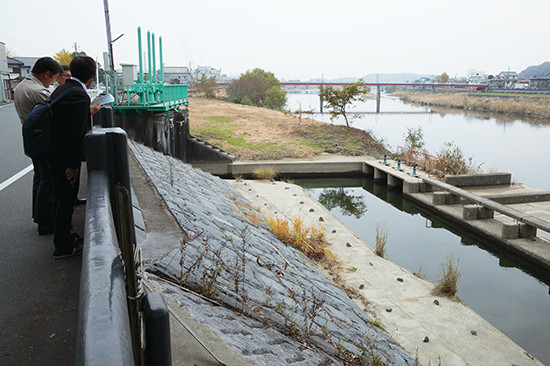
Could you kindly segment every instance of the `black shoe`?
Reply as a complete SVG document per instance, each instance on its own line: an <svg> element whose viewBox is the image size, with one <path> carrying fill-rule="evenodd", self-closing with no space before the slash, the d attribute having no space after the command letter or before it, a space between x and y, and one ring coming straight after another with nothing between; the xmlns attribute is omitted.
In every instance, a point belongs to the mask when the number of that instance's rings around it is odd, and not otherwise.
<svg viewBox="0 0 550 366"><path fill-rule="evenodd" d="M54 259L61 259L79 255L82 253L83 246L82 244L78 244L78 245L71 247L63 249L56 249L53 251L53 255Z"/></svg>
<svg viewBox="0 0 550 366"><path fill-rule="evenodd" d="M86 198L81 198L83 199L78 199L75 201L75 205L82 205L86 204L87 201Z"/></svg>
<svg viewBox="0 0 550 366"><path fill-rule="evenodd" d="M50 234L54 232L54 229L52 225L39 225L38 228L38 234L41 235L46 235Z"/></svg>
<svg viewBox="0 0 550 366"><path fill-rule="evenodd" d="M71 244L75 245L79 244L77 245L83 244L84 240L84 238L77 233L72 233L70 236Z"/></svg>

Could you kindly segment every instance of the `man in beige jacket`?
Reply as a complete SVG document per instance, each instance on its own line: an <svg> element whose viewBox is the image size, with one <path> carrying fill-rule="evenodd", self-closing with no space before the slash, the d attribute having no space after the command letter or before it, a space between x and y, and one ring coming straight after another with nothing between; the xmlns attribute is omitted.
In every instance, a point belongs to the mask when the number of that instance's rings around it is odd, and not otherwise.
<svg viewBox="0 0 550 366"><path fill-rule="evenodd" d="M50 91L48 88L62 71L61 67L56 61L49 57L42 57L36 61L29 75L15 88L14 95L15 108L22 124L25 118L35 105L45 101L50 95ZM40 235L48 234L53 232L53 205L54 201L53 188L47 161L33 159L34 176L33 180L32 211L32 216L34 220L38 225L38 231Z"/></svg>

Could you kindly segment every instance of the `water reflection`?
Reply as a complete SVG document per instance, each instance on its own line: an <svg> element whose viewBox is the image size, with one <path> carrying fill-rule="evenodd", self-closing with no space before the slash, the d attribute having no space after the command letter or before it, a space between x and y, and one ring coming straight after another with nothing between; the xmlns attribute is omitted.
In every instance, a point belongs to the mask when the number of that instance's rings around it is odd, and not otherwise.
<svg viewBox="0 0 550 366"><path fill-rule="evenodd" d="M330 210L337 207L341 209L342 214L345 216L353 216L360 219L367 211L367 207L363 200L363 195L355 196L350 194L340 187L341 188L325 189L319 194L318 200L321 204Z"/></svg>

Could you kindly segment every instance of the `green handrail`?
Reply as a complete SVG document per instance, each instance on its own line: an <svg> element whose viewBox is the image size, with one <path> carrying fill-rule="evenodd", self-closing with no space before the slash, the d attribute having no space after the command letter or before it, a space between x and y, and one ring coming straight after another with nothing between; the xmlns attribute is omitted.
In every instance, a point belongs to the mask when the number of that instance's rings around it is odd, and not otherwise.
<svg viewBox="0 0 550 366"><path fill-rule="evenodd" d="M149 71L148 80L144 80L143 71L143 65L141 52L142 48L141 43L141 28L138 26L139 72L139 78L134 84L128 85L113 85L111 89L115 100L113 104L113 108L123 110L134 109L140 112L143 110L152 111L161 111L168 112L172 109L186 107L189 105L187 85L165 85L163 78L164 76L162 59L162 38L159 36L160 80L157 79L156 71L155 38L154 33L147 32L148 62L148 67Z"/></svg>

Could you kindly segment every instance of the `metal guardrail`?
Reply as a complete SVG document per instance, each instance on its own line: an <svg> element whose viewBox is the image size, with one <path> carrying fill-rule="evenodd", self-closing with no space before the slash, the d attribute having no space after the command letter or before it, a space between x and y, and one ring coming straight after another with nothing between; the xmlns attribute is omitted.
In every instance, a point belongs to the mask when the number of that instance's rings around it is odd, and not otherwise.
<svg viewBox="0 0 550 366"><path fill-rule="evenodd" d="M113 85L112 89L115 100L113 104L114 108L122 110L127 109L144 109L148 111L161 111L165 112L178 107L189 105L188 98L187 85L166 85L159 83L137 83L130 85Z"/></svg>
<svg viewBox="0 0 550 366"><path fill-rule="evenodd" d="M109 179L106 171L96 170L88 171L88 195L87 200L85 238L80 286L79 317L78 324L76 365L134 365L134 361L128 313L123 264L119 253L116 232L111 211L111 205L109 195Z"/></svg>
<svg viewBox="0 0 550 366"><path fill-rule="evenodd" d="M153 293L142 296L139 283L136 279L134 258L135 254L135 237L132 212L126 132L119 128L93 128L85 137L88 174L88 192L80 290L76 359L76 365L171 365L169 313L161 294ZM112 113L105 113L105 124L112 123ZM143 345L142 334L149 343Z"/></svg>

